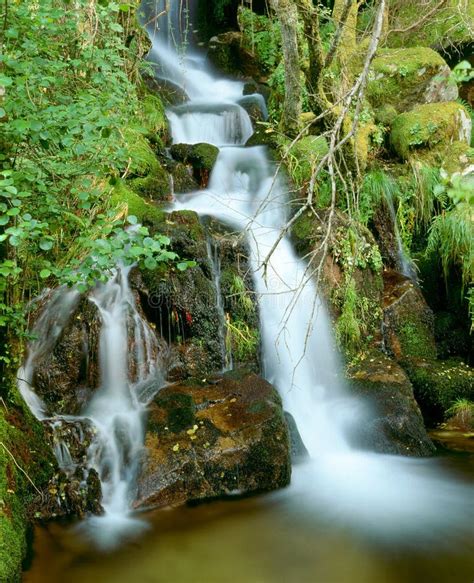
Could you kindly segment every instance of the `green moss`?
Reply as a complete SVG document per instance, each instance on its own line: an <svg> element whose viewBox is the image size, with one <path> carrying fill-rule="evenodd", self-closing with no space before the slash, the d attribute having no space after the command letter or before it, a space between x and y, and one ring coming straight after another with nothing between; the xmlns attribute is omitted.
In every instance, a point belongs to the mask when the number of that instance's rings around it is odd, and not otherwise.
<svg viewBox="0 0 474 583"><path fill-rule="evenodd" d="M140 100L141 108L141 112L140 119L142 120L143 124L147 131L153 134L158 134L162 135L166 133L168 128L168 124L163 103L157 95L151 94L147 94Z"/></svg>
<svg viewBox="0 0 474 583"><path fill-rule="evenodd" d="M426 104L417 106L412 111L401 114L394 120L391 135L391 142L396 153L405 160L416 159L422 159L427 162L426 158L432 158L437 155L442 159L448 157L452 159L458 157L461 151L465 154L469 148L466 138L465 125L469 117L467 112L463 106L456 102Z"/></svg>
<svg viewBox="0 0 474 583"><path fill-rule="evenodd" d="M175 433L179 433L193 426L195 422L195 406L193 398L189 394L175 393L174 394L158 397L156 401L158 405L164 407L167 413L167 423L169 430Z"/></svg>
<svg viewBox="0 0 474 583"><path fill-rule="evenodd" d="M214 145L206 143L199 143L197 144L176 144L171 147L171 155L177 160L184 163L193 165L193 169L211 171L217 159L220 150Z"/></svg>
<svg viewBox="0 0 474 583"><path fill-rule="evenodd" d="M431 422L438 422L448 417L448 412L457 400L464 399L474 401L474 372L472 368L459 360L451 359L446 361L424 360L426 361L414 360L405 366L414 388L416 398L426 418Z"/></svg>
<svg viewBox="0 0 474 583"><path fill-rule="evenodd" d="M139 130L133 127L129 127L124 129L123 133L128 146L130 158L129 173L130 175L135 177L148 175L159 167L159 163L155 153L145 135Z"/></svg>
<svg viewBox="0 0 474 583"><path fill-rule="evenodd" d="M126 207L127 215L135 215L140 223L147 224L157 225L164 221L165 213L156 207L148 203L131 189L124 181L119 181L114 187L110 200L112 205L115 205L122 209Z"/></svg>
<svg viewBox="0 0 474 583"><path fill-rule="evenodd" d="M164 168L159 163L147 176L138 178L131 179L128 183L132 189L138 194L146 198L164 202L170 200L171 192L170 177Z"/></svg>
<svg viewBox="0 0 474 583"><path fill-rule="evenodd" d="M322 136L308 136L301 138L288 152L288 148L291 144L290 140L283 138L279 138L279 146L281 153L286 154L286 165L289 173L295 184L299 187L307 186L311 179L312 173L316 165L327 152L329 148L326 138Z"/></svg>
<svg viewBox="0 0 474 583"><path fill-rule="evenodd" d="M460 4L459 0L449 0L437 9L435 17L422 20L422 25L413 27L413 23L420 21L420 17L439 4L436 0L427 3L420 13L420 0L395 0L391 10L397 16L391 26L392 30L387 40L391 47L407 47L420 45L447 48L453 45L460 45L472 42L472 32L474 25L474 4L470 1Z"/></svg>
<svg viewBox="0 0 474 583"><path fill-rule="evenodd" d="M424 322L420 321L416 319L416 314L414 314L412 320L404 323L398 330L398 336L401 346L402 354L404 358L432 358L436 353L436 349L433 343L433 335Z"/></svg>
<svg viewBox="0 0 474 583"><path fill-rule="evenodd" d="M20 580L21 566L26 550L26 533L34 499L37 493L23 472L18 469L18 465L26 472L31 480L39 490L43 490L53 474L55 464L42 427L32 416L23 404L15 388L12 384L10 395L0 410L0 581L11 582Z"/></svg>

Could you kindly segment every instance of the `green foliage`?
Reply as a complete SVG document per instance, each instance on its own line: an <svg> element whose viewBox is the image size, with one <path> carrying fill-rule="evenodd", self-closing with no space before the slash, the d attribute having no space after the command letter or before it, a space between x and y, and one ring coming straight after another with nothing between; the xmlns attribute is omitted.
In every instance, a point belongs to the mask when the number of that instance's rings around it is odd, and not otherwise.
<svg viewBox="0 0 474 583"><path fill-rule="evenodd" d="M280 25L276 19L271 19L262 15L258 15L248 8L240 7L238 16L239 25L243 33L243 42L245 47L250 50L255 56L257 61L263 72L269 72L273 71L281 60L281 38Z"/></svg>
<svg viewBox="0 0 474 583"><path fill-rule="evenodd" d="M474 229L473 214L474 192L474 177L470 175L455 174L450 176L443 172L442 176L443 182L439 184L436 193L444 211L435 217L430 227L426 254L436 253L440 258L446 279L451 266L457 266L461 269L462 279L464 286L472 285L474 281Z"/></svg>
<svg viewBox="0 0 474 583"><path fill-rule="evenodd" d="M250 327L244 322L239 320L231 321L229 317L226 324L227 326L227 335L226 339L227 345L227 351L231 353L235 361L240 362L245 362L250 360L254 357L258 350L260 339L258 330Z"/></svg>
<svg viewBox="0 0 474 583"><path fill-rule="evenodd" d="M365 225L369 222L378 206L379 206L385 201L395 201L399 194L399 187L398 183L392 176L381 169L375 169L365 174L359 192L358 209L357 207L358 220Z"/></svg>
<svg viewBox="0 0 474 583"><path fill-rule="evenodd" d="M452 70L452 74L457 84L467 83L474 79L474 69L469 61L465 60L457 64Z"/></svg>
<svg viewBox="0 0 474 583"><path fill-rule="evenodd" d="M79 284L81 289L105 278L118 260L128 264L135 260L151 268L157 262L177 258L168 249L169 240L160 236L150 237L146 229L127 229L136 220L117 210L116 185L121 176L145 176L160 166L146 136L164 131L166 125L163 107L156 96L147 96L140 102L137 64L145 51L136 24L132 5L103 2L96 3L94 27L88 19L88 0L79 0L73 4L45 0L39 3L21 2L11 3L3 21L6 41L1 61L0 87L5 91L0 158L0 240L6 247L0 262L0 325L20 335L23 330L23 305L46 284L53 286L59 283Z"/></svg>
<svg viewBox="0 0 474 583"><path fill-rule="evenodd" d="M332 247L332 254L334 258L342 267L345 271L350 272L356 269L365 269L369 268L376 273L380 273L383 267L381 255L377 245L371 243L356 229L352 227L344 228L337 229Z"/></svg>

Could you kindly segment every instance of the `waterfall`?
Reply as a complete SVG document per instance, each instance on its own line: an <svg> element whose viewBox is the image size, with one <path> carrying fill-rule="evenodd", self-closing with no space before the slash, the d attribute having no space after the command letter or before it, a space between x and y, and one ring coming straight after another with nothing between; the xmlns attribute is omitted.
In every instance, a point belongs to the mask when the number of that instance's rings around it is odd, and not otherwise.
<svg viewBox="0 0 474 583"><path fill-rule="evenodd" d="M243 97L243 82L214 78L210 68L206 71L201 55L192 48L186 58L169 47L159 35L151 35L153 46L149 58L159 64L172 81L186 90L190 102L179 108L171 108L167 113L174 141L202 142L207 140L222 147L206 190L187 194L177 194L173 210L190 209L203 216L211 216L246 234L259 306L264 376L278 388L285 408L292 415L311 458L309 462L294 468L292 492L306 520L313 512L372 535L381 541L397 539L404 542L443 534L445 528L453 532L472 530L474 511L472 490L441 471L434 460L417 460L354 450L347 439L349 427L365 423L365 416L370 414L354 398L350 397L342 382L328 314L313 281L311 265L297 257L289 238L280 234L287 220L288 202L286 181L278 174L264 147L244 148L249 120L245 111L230 115Z"/></svg>
<svg viewBox="0 0 474 583"><path fill-rule="evenodd" d="M95 541L97 545L106 548L115 544L120 537L140 528L144 524L129 517L130 504L134 496L134 482L144 439L143 419L148 401L164 383L158 360L157 337L138 311L128 280L130 267L117 269L107 283L97 285L89 294L89 300L97 306L102 324L99 343L100 384L80 416L50 416L46 406L34 392L34 371L43 356L53 349L68 323L81 297L74 289L60 288L52 293L46 303L33 331L36 338L29 346L25 365L17 372L20 391L34 414L50 426L55 436L64 422L77 423L80 431L80 423L91 424L95 436L87 452L87 465L98 472L102 488L102 503L105 513L103 517L92 517L81 526ZM54 440L54 450L60 467L68 474L74 471L74 464L67 443L57 436Z"/></svg>
<svg viewBox="0 0 474 583"><path fill-rule="evenodd" d="M208 255L212 268L213 281L215 290L216 304L217 312L219 319L219 336L221 348L223 368L223 372L233 369L232 356L232 349L228 349L227 336L227 329L226 316L224 308L224 303L221 290L221 263L218 244L208 236L206 242Z"/></svg>
<svg viewBox="0 0 474 583"><path fill-rule="evenodd" d="M387 193L385 199L393 225L397 245L398 267L404 276L416 283L418 279L416 268L412 260L408 257L403 245L402 239L401 237L395 210L394 202L391 195Z"/></svg>

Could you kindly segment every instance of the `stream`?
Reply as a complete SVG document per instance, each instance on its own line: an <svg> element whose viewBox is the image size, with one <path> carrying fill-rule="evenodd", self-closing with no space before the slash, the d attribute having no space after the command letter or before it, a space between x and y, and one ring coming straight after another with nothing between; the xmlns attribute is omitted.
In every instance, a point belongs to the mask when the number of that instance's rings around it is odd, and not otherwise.
<svg viewBox="0 0 474 583"><path fill-rule="evenodd" d="M126 347L124 311L133 308L123 272L115 281L99 288L92 299L102 315L101 365L110 375L86 412L106 436L92 463L102 472L106 517L86 520L80 530L62 522L36 528L31 565L24 574L25 583L104 581L171 581L272 583L318 581L322 583L422 582L471 583L474 573L474 495L474 454L446 453L430 459L413 459L354 450L348 437L354 426L363 424L370 414L345 389L332 335L330 320L312 277L312 267L297 256L289 237L280 235L288 219L288 187L263 147L244 147L253 130L249 116L241 104L244 84L215 75L201 51L184 47L181 33L183 13L171 11L158 34L152 36L153 46L149 59L156 64L157 74L185 90L190 101L167 111L174 143L212 143L221 149L206 190L177 196L171 210L195 210L201 217L211 216L243 233L248 245L261 322L263 376L279 390L285 408L294 419L311 459L294 467L291 486L283 491L254 498L157 511L136 518L130 514L127 496L143 434L142 413L146 403L141 403L133 384L127 384L126 355L117 358ZM138 360L144 367L137 382L157 373L146 368L146 352L155 353L143 324L132 309L136 332L145 351ZM113 529L142 533L116 548L104 543ZM33 408L39 405L25 387L24 395ZM214 260L215 279L218 284L218 260Z"/></svg>

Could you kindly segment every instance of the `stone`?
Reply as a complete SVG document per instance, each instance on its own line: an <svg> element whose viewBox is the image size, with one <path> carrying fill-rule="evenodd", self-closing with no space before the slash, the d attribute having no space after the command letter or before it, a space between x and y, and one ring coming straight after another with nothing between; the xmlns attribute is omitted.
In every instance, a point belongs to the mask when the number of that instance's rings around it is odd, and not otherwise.
<svg viewBox="0 0 474 583"><path fill-rule="evenodd" d="M427 456L434 453L435 448L427 434L421 413L413 393L413 388L406 374L397 362L378 351L371 351L362 359L349 366L347 373L351 393L360 398L367 408L364 420L350 431L351 442L358 447L381 453L416 456Z"/></svg>
<svg viewBox="0 0 474 583"><path fill-rule="evenodd" d="M288 426L290 438L290 447L291 459L293 464L301 462L309 458L308 452L303 442L295 421L293 417L290 413L285 411L284 415Z"/></svg>
<svg viewBox="0 0 474 583"><path fill-rule="evenodd" d="M166 360L167 375L170 380L180 380L190 376L202 378L221 369L223 365L222 350L222 341L219 333L220 319L216 304L216 295L211 264L208 253L206 232L197 214L192 211L181 211L168 214L163 222L157 227L158 231L170 238L172 250L182 259L192 258L197 265L184 271L170 270L161 264L154 270L144 269L134 274L132 284L138 291L143 309L149 321L155 326L158 333L170 346Z"/></svg>
<svg viewBox="0 0 474 583"><path fill-rule="evenodd" d="M100 383L99 374L99 343L101 324L101 318L97 307L86 298L82 298L78 305L70 317L62 333L50 352L41 355L35 363L35 369L33 377L33 385L36 393L46 404L52 413L73 415L78 414L87 403L93 390L97 389Z"/></svg>
<svg viewBox="0 0 474 583"><path fill-rule="evenodd" d="M154 508L180 505L188 502L268 491L287 486L290 480L291 469L289 436L280 398L274 388L266 381L254 374L234 372L206 381L169 385L161 390L150 406L145 441L145 452L138 478L135 508Z"/></svg>
<svg viewBox="0 0 474 583"><path fill-rule="evenodd" d="M201 187L207 186L211 172L217 159L219 153L219 149L213 145L205 143L199 143L197 144L175 144L170 149L171 156L176 160L185 164L191 167L194 178L199 183Z"/></svg>
<svg viewBox="0 0 474 583"><path fill-rule="evenodd" d="M410 48L385 49L379 50L371 66L367 91L367 98L374 108L391 105L400 113L411 110L415 106L421 104L454 101L458 98L458 91L456 83L451 79L451 70L442 57L432 49L424 47L412 47Z"/></svg>
<svg viewBox="0 0 474 583"><path fill-rule="evenodd" d="M153 92L158 94L166 104L174 106L183 104L187 102L189 98L185 90L169 80L157 78L156 76L146 75L144 77L144 81L148 89Z"/></svg>
<svg viewBox="0 0 474 583"><path fill-rule="evenodd" d="M255 61L254 55L242 45L242 33L235 31L231 31L212 37L209 42L208 58L219 70L232 75L256 78L260 78L260 72Z"/></svg>
<svg viewBox="0 0 474 583"><path fill-rule="evenodd" d="M471 120L467 111L460 103L454 102L418 105L411 111L398 115L394 120L390 137L392 148L405 161L420 160L433 166L443 166L448 171L453 172L459 169L462 157L468 155L472 126Z"/></svg>
<svg viewBox="0 0 474 583"><path fill-rule="evenodd" d="M384 340L386 349L399 361L406 361L413 358L436 358L437 351L434 334L434 314L427 304L418 286L409 279L392 270L386 270L384 274L383 312L384 316Z"/></svg>

